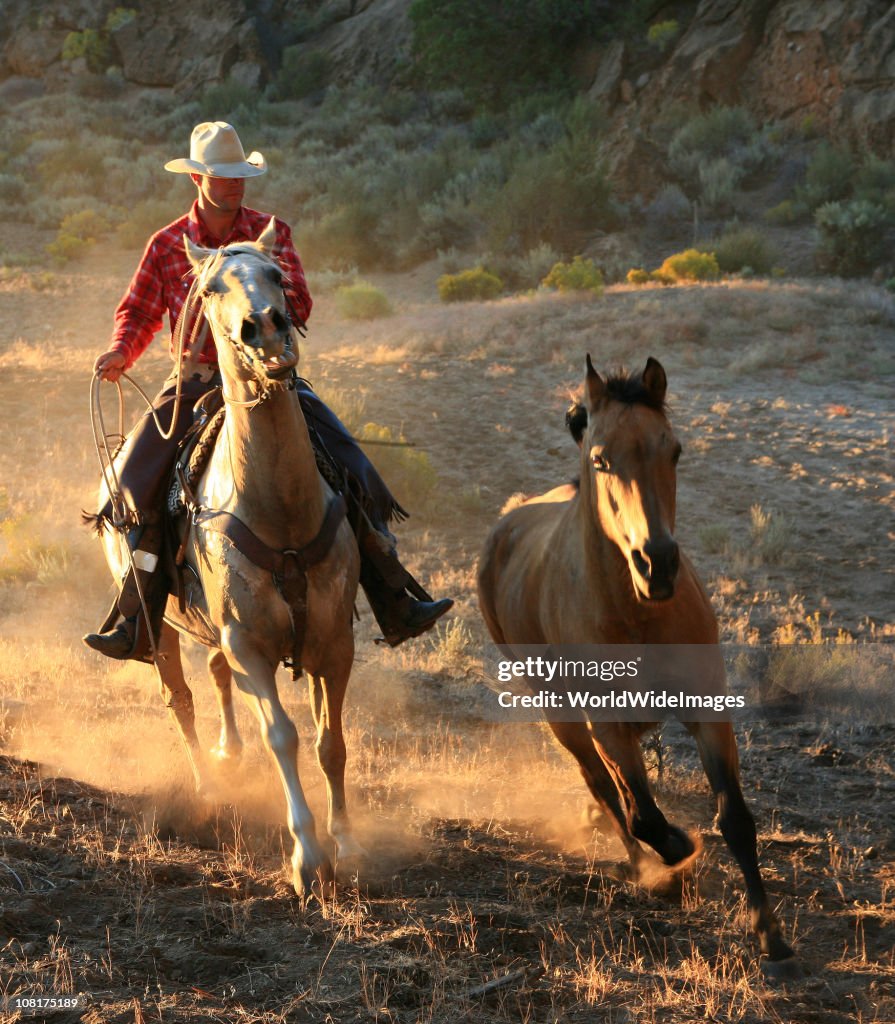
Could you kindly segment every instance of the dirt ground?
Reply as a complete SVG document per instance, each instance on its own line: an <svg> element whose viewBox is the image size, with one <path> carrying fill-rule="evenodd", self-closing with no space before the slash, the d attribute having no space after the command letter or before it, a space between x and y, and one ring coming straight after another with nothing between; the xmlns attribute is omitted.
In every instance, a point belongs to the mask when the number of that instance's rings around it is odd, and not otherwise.
<svg viewBox="0 0 895 1024"><path fill-rule="evenodd" d="M399 531L405 560L435 592L457 598L455 614L436 634L391 652L375 645L370 612L362 606L347 714L349 796L367 857L331 902L300 902L290 890L281 792L247 712L240 712L247 753L224 802L209 807L190 795L185 764L149 668L100 662L78 639L97 624L111 592L98 547L79 525L79 509L92 507L98 471L87 412L90 371L138 253L96 252L72 271L6 270L0 278L0 385L4 442L0 457L0 996L78 996L79 1006L45 1016L51 1021L402 1022L685 1022L689 1021L888 1022L895 1020L895 727L886 689L874 712L831 717L812 703L812 687L878 687L860 668L859 644L885 655L895 638L892 433L895 386L895 304L886 292L863 284L800 280L729 282L707 287L609 290L602 298L538 294L484 304L438 305L433 265L404 278L376 277L397 308L393 317L362 325L338 319L332 295L319 295L302 370L358 431L385 425L417 448L369 450L414 516ZM668 372L673 423L685 448L678 475L678 536L709 588L727 643L831 645L847 665L833 680L802 671L796 709L782 721L756 710L739 725L743 786L758 822L763 870L775 906L806 970L803 978L779 984L764 978L743 910L741 879L712 823L713 807L691 743L672 726L648 755L660 803L672 819L701 835L704 850L692 873L665 892L637 890L619 879L620 845L587 822L584 785L542 726L492 720L480 682L484 630L475 607L474 570L480 543L511 493L543 491L577 473L577 450L563 428L563 411L581 384L586 351L602 369L659 358ZM320 821L325 798L313 755L307 696L283 671L281 691L302 737L302 779ZM216 718L201 651L188 654L202 737L211 745ZM134 373L150 393L168 370L160 341ZM0 1021L21 1019L8 1001Z"/></svg>

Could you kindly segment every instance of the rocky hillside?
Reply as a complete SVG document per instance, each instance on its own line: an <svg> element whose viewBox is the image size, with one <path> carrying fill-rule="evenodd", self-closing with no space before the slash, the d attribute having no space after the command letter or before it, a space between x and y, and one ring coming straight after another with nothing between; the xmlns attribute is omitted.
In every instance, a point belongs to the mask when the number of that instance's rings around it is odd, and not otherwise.
<svg viewBox="0 0 895 1024"><path fill-rule="evenodd" d="M817 131L889 157L895 150L895 7L887 0L702 0L697 4L656 4L639 40L612 42L580 54L576 65L581 89L605 100L616 121L619 139L615 161L624 161L632 183L649 154L643 137L672 104L738 104L748 107L758 119L801 125L809 121ZM324 0L320 4L289 0L162 0L129 8L110 0L1 0L0 5L0 98L8 100L64 87L67 78L101 64L118 68L126 81L139 86L170 89L189 99L209 84L228 81L259 89L274 77L289 46L294 59L323 53L330 78L343 84L363 76L379 83L391 82L408 64L410 47L409 0ZM678 30L660 46L646 43L649 25L674 20ZM87 50L86 56L71 45L71 33L80 33Z"/></svg>

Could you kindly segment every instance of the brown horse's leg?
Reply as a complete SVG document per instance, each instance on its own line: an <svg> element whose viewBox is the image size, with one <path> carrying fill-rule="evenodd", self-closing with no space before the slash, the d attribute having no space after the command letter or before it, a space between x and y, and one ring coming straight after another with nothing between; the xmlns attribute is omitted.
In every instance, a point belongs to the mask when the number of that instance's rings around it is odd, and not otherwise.
<svg viewBox="0 0 895 1024"><path fill-rule="evenodd" d="M335 670L331 666L326 676L309 674L309 695L317 732L316 749L318 761L326 779L328 803L328 832L335 842L339 860L356 860L364 854L364 850L352 837L347 809L344 780L346 753L342 724L342 708L353 656L353 650L346 663Z"/></svg>
<svg viewBox="0 0 895 1024"><path fill-rule="evenodd" d="M215 650L209 654L207 663L209 672L215 685L221 720L221 729L218 741L210 753L222 764L229 768L237 765L241 758L243 746L236 722L232 694L232 673L225 657L221 651Z"/></svg>
<svg viewBox="0 0 895 1024"><path fill-rule="evenodd" d="M614 781L627 812L627 826L634 837L655 849L667 865L677 864L695 852L695 845L685 831L669 823L656 804L650 789L639 741L640 730L625 724L601 724L595 727L597 747Z"/></svg>
<svg viewBox="0 0 895 1024"><path fill-rule="evenodd" d="M695 738L706 774L717 799L719 828L743 874L752 924L759 938L762 952L772 961L785 960L794 956L794 952L783 938L781 928L769 904L758 865L755 822L745 802L740 786L738 757L735 737L730 723L703 723L687 723L687 728Z"/></svg>
<svg viewBox="0 0 895 1024"><path fill-rule="evenodd" d="M560 744L575 757L588 788L598 804L609 812L617 833L624 845L631 863L635 868L644 855L641 848L631 832L627 814L620 801L618 791L613 780L595 747L593 738L585 722L566 722L550 721L549 725Z"/></svg>
<svg viewBox="0 0 895 1024"><path fill-rule="evenodd" d="M197 791L202 792L205 784L203 759L195 726L195 716L193 698L184 676L181 659L179 633L171 626L164 622L159 635L158 654L155 665L160 682L161 694L174 720L184 745L193 774Z"/></svg>
<svg viewBox="0 0 895 1024"><path fill-rule="evenodd" d="M293 882L296 893L302 895L309 894L318 884L325 894L330 888L333 878L331 863L317 840L315 821L302 789L298 769L298 733L281 704L276 685L274 664L259 651L248 633L234 626L222 629L221 642L237 687L250 701L258 718L264 742L273 755L283 786L287 804L287 824L295 843L292 856Z"/></svg>

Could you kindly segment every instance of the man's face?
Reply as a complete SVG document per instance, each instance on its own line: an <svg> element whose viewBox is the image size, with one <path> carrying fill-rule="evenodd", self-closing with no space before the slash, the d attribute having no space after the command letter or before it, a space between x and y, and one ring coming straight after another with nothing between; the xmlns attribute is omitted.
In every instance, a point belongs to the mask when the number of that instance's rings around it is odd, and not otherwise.
<svg viewBox="0 0 895 1024"><path fill-rule="evenodd" d="M236 213L242 204L245 188L245 178L228 178L204 176L196 174L191 176L200 191L200 205L212 208L223 213Z"/></svg>

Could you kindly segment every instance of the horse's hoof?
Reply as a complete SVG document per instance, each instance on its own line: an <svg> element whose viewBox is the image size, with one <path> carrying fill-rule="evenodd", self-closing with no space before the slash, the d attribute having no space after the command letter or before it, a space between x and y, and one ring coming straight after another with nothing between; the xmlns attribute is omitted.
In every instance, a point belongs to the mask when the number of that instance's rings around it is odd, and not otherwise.
<svg viewBox="0 0 895 1024"><path fill-rule="evenodd" d="M796 981L806 976L806 971L800 959L794 954L786 959L778 960L761 959L760 967L765 981L772 984Z"/></svg>
<svg viewBox="0 0 895 1024"><path fill-rule="evenodd" d="M667 866L677 868L690 859L702 847L687 832L676 826L669 825L667 838L659 852Z"/></svg>
<svg viewBox="0 0 895 1024"><path fill-rule="evenodd" d="M321 853L316 863L300 862L293 856L293 886L297 895L303 898L314 896L323 899L331 899L334 894L334 874L331 862L325 855Z"/></svg>

